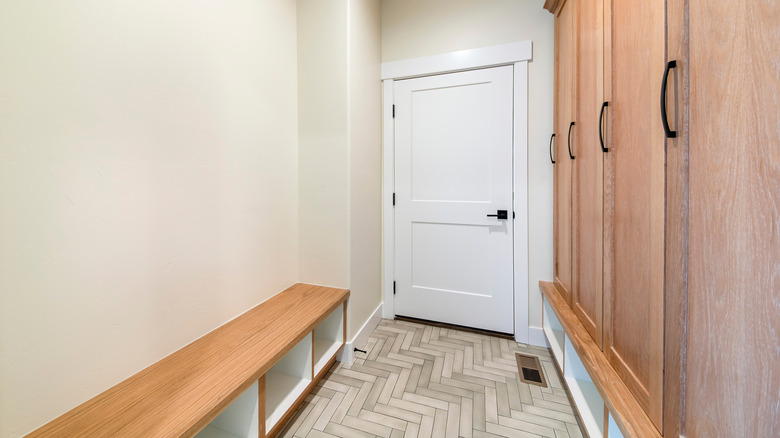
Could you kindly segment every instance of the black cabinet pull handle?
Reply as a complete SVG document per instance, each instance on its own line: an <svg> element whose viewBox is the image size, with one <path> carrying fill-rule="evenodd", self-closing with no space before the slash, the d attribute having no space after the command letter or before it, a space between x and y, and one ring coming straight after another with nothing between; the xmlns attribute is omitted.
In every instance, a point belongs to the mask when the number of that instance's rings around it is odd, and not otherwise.
<svg viewBox="0 0 780 438"><path fill-rule="evenodd" d="M568 139L567 141L568 151L571 159L575 159L575 157L572 153L571 148L571 135L572 127L576 126L574 121L573 120L570 124L568 132Z"/></svg>
<svg viewBox="0 0 780 438"><path fill-rule="evenodd" d="M553 140L556 134L554 132L551 136L550 140L550 144L549 149L550 149L549 154L550 152L550 157L552 164L555 164L557 162L554 160L553 153Z"/></svg>
<svg viewBox="0 0 780 438"><path fill-rule="evenodd" d="M676 67L676 60L670 60L667 64L664 73L662 81L661 90L661 115L663 127L665 132L666 138L677 138L677 132L670 129L668 121L666 106L666 97L668 76L671 69Z"/></svg>
<svg viewBox="0 0 780 438"><path fill-rule="evenodd" d="M603 118L605 110L609 105L609 103L605 101L602 105L600 113L599 122L599 136L602 152L608 152L609 150L606 146L605 148L603 133Z"/></svg>

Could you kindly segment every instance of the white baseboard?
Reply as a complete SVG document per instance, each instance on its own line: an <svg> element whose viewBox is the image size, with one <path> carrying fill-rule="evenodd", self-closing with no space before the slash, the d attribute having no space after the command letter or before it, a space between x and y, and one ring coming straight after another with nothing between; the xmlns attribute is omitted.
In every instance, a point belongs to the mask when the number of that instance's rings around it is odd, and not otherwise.
<svg viewBox="0 0 780 438"><path fill-rule="evenodd" d="M382 318L382 313L383 303L380 303L379 305L368 319L364 323L353 339L347 342L336 359L341 362L351 363L354 358L354 348L360 348L364 347L370 335L378 325Z"/></svg>
<svg viewBox="0 0 780 438"><path fill-rule="evenodd" d="M543 328L539 327L529 327L529 345L539 346L542 347L549 348Z"/></svg>

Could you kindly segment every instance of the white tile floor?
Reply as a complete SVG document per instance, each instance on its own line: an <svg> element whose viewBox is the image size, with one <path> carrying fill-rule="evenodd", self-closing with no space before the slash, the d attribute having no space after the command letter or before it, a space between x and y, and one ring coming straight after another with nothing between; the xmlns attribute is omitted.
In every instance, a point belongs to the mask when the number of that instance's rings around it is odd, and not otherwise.
<svg viewBox="0 0 780 438"><path fill-rule="evenodd" d="M359 353L352 364L337 364L319 384L280 435L284 437L467 437L520 437L581 438L583 434L547 350L543 348L527 346L502 338L402 321L383 320L371 336L365 347L367 354ZM519 379L514 352L539 356L549 386L545 388L524 383Z"/></svg>

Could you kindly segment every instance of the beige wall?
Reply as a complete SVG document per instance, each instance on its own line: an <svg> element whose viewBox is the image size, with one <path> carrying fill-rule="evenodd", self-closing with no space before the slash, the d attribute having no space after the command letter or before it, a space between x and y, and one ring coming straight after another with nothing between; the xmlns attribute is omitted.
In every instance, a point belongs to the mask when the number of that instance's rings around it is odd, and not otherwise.
<svg viewBox="0 0 780 438"><path fill-rule="evenodd" d="M533 60L529 64L528 174L529 248L529 325L540 328L542 307L538 280L552 280L552 169L548 154L548 141L553 128L553 16L543 9L544 0L382 0L382 61L386 62L526 40L533 41Z"/></svg>
<svg viewBox="0 0 780 438"><path fill-rule="evenodd" d="M196 2L182 0L114 2L93 0L28 2L12 0L0 2L0 326L0 436L17 438L195 339L295 282L298 275L298 179L295 3L288 0Z"/></svg>
<svg viewBox="0 0 780 438"><path fill-rule="evenodd" d="M348 331L351 340L381 302L381 101L380 67L381 63L381 9L379 0L349 0L349 87L350 233L350 285L352 296L350 303L351 311Z"/></svg>
<svg viewBox="0 0 780 438"><path fill-rule="evenodd" d="M300 191L300 281L351 288L348 316L348 340L352 339L380 303L380 267L381 117L379 68L381 51L380 14L380 0L298 0L299 101L300 163L299 169Z"/></svg>
<svg viewBox="0 0 780 438"><path fill-rule="evenodd" d="M300 211L299 242L300 254L299 277L302 282L345 288L349 287L349 167L347 31L347 0L298 0L297 33L298 37L299 177L299 205Z"/></svg>

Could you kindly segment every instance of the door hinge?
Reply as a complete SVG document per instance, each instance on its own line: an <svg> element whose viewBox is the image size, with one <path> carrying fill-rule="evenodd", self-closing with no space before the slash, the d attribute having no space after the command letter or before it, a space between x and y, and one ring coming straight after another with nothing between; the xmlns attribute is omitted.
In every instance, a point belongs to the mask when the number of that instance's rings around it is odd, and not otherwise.
<svg viewBox="0 0 780 438"><path fill-rule="evenodd" d="M515 219L515 213L513 210L513 219Z"/></svg>
<svg viewBox="0 0 780 438"><path fill-rule="evenodd" d="M394 206L396 205L395 192L392 195L392 205Z"/></svg>
<svg viewBox="0 0 780 438"><path fill-rule="evenodd" d="M396 292L396 283L397 282L393 281L393 293L395 296Z"/></svg>
<svg viewBox="0 0 780 438"><path fill-rule="evenodd" d="M395 118L395 106L393 103L392 108L392 118Z"/></svg>

